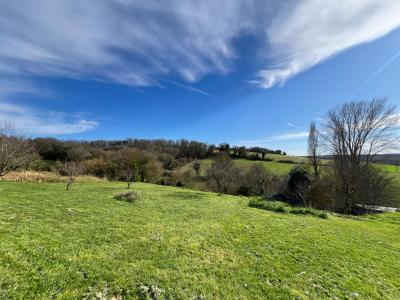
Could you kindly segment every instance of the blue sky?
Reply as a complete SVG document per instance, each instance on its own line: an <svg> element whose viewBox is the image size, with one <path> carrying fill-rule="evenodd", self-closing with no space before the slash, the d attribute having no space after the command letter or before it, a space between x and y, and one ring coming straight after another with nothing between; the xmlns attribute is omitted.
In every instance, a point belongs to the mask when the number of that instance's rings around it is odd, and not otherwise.
<svg viewBox="0 0 400 300"><path fill-rule="evenodd" d="M2 1L0 15L0 121L10 121L31 136L53 136L65 139L121 139L131 137L145 138L192 139L218 144L224 142L248 146L255 145L284 150L291 154L305 154L307 129L311 120L320 120L329 109L345 101L385 96L394 104L400 104L399 76L400 72L400 2L396 0L336 1L258 1L254 0L185 2L181 1L140 1L110 0L101 2L48 0L28 1Z"/></svg>

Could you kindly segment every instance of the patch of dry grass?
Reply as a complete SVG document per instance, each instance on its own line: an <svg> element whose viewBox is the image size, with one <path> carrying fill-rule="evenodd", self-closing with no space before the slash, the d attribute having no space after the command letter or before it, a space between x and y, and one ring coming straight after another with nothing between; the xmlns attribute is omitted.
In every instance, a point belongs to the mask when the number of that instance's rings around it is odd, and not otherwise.
<svg viewBox="0 0 400 300"><path fill-rule="evenodd" d="M15 182L28 182L49 183L62 182L66 182L67 178L58 174L51 172L24 171L18 171L16 172L11 172L1 178L1 180ZM93 176L87 176L85 175L77 177L76 182L82 182L80 183L89 182L100 182L104 180Z"/></svg>

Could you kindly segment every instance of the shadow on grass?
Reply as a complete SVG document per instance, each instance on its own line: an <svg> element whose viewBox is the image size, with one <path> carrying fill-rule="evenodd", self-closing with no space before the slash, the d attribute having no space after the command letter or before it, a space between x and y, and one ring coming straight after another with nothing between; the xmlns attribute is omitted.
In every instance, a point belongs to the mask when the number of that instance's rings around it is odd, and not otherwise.
<svg viewBox="0 0 400 300"><path fill-rule="evenodd" d="M170 197L171 198L179 200L188 200L193 201L191 200L199 201L204 200L208 197L203 193L190 191L191 192L186 192L168 193L163 195L163 197L168 198Z"/></svg>

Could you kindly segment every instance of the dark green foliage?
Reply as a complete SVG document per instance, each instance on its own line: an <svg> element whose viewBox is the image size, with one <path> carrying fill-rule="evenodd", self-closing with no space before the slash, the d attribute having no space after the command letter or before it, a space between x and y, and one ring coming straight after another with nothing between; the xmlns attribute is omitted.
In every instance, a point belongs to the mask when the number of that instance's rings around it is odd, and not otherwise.
<svg viewBox="0 0 400 300"><path fill-rule="evenodd" d="M287 188L285 192L286 196L290 199L293 204L301 204L305 206L311 206L311 195L315 180L306 168L301 166L295 166L291 171L288 176Z"/></svg>
<svg viewBox="0 0 400 300"><path fill-rule="evenodd" d="M45 160L59 161L63 161L67 159L67 154L68 148L65 142L52 138L38 138L33 140L34 145L36 150L41 157Z"/></svg>
<svg viewBox="0 0 400 300"><path fill-rule="evenodd" d="M249 206L261 209L284 213L289 211L288 210L289 206L286 204L282 202L276 201L269 201L262 199L257 198L253 198L249 200Z"/></svg>
<svg viewBox="0 0 400 300"><path fill-rule="evenodd" d="M282 163L293 164L297 163L295 161L286 159L284 160L279 160L276 162Z"/></svg>
<svg viewBox="0 0 400 300"><path fill-rule="evenodd" d="M159 160L162 164L163 169L168 170L166 171L171 171L177 167L178 165L178 163L175 157L174 156L169 154L164 153L159 156Z"/></svg>
<svg viewBox="0 0 400 300"><path fill-rule="evenodd" d="M221 152L225 152L229 154L230 152L230 145L227 143L222 143L219 145L219 149Z"/></svg>
<svg viewBox="0 0 400 300"><path fill-rule="evenodd" d="M250 153L251 152L260 153L262 154L262 158L264 158L265 154L271 154L286 155L286 153L280 150L273 150L265 148L259 147L253 147L249 148Z"/></svg>
<svg viewBox="0 0 400 300"><path fill-rule="evenodd" d="M36 160L30 164L30 170L34 171L43 172L48 172L52 171L57 167L57 163L53 161L45 160Z"/></svg>
<svg viewBox="0 0 400 300"><path fill-rule="evenodd" d="M325 212L320 212L318 215L318 217L324 219L328 219L329 218L329 214Z"/></svg>
<svg viewBox="0 0 400 300"><path fill-rule="evenodd" d="M177 187L185 187L185 184L180 181L177 181L176 186Z"/></svg>
<svg viewBox="0 0 400 300"><path fill-rule="evenodd" d="M257 154L251 154L246 157L248 158L246 159L255 161L259 160L262 160L262 158Z"/></svg>
<svg viewBox="0 0 400 300"><path fill-rule="evenodd" d="M231 153L230 153L232 158L246 158L247 156L247 151L245 147L244 146L238 147L240 146L233 146L231 149Z"/></svg>

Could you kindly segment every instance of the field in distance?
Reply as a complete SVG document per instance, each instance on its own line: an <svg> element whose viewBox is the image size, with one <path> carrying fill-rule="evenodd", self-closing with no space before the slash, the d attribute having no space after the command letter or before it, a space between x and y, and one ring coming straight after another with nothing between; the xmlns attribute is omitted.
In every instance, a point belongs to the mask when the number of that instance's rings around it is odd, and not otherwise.
<svg viewBox="0 0 400 300"><path fill-rule="evenodd" d="M298 156L286 156L274 154L270 154L265 156L269 160L255 160L235 159L234 162L238 167L250 167L254 164L259 163L263 165L266 169L279 175L287 175L293 167L297 164L307 164L307 158ZM380 164L375 164L384 170L389 172L391 176L394 176L398 178L400 184L400 166L378 163ZM201 163L201 175L206 175L206 170L210 168L212 163L212 159L205 159L200 161ZM193 161L179 170L182 171L192 169ZM325 159L321 160L323 167L329 164L331 160Z"/></svg>
<svg viewBox="0 0 400 300"><path fill-rule="evenodd" d="M161 299L263 299L267 298L330 299L336 298L381 299L400 299L400 294L400 251L400 213L360 217L347 217L331 216L327 219L308 216L271 212L249 207L247 197L226 196L135 182L133 189L142 196L133 204L112 199L116 193L126 191L125 184L105 182L79 183L68 193L62 183L24 183L0 182L0 299L82 299L132 299L157 296Z"/></svg>

